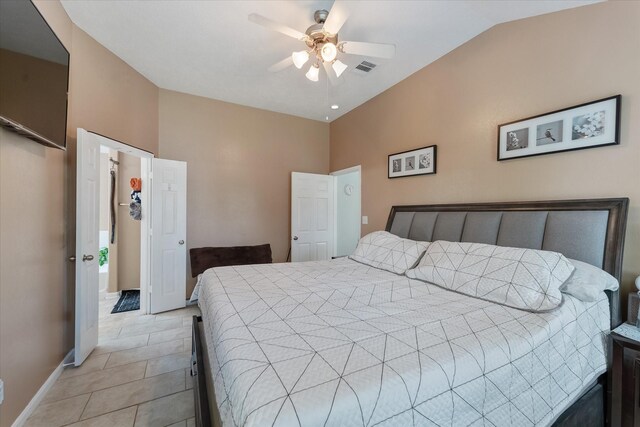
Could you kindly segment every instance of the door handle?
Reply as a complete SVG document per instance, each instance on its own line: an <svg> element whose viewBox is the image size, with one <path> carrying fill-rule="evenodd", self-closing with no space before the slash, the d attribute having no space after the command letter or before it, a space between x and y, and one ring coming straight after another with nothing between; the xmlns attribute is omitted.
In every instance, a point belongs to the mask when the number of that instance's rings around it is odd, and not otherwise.
<svg viewBox="0 0 640 427"><path fill-rule="evenodd" d="M76 257L75 256L71 256L67 259L71 262L75 262L76 261Z"/></svg>
<svg viewBox="0 0 640 427"><path fill-rule="evenodd" d="M298 236L293 236L293 240L296 241L294 240L298 240Z"/></svg>
<svg viewBox="0 0 640 427"><path fill-rule="evenodd" d="M184 243L184 240L179 240L179 245L184 245L185 241Z"/></svg>
<svg viewBox="0 0 640 427"><path fill-rule="evenodd" d="M82 261L84 262L93 260L94 258L94 256L92 255L83 255Z"/></svg>

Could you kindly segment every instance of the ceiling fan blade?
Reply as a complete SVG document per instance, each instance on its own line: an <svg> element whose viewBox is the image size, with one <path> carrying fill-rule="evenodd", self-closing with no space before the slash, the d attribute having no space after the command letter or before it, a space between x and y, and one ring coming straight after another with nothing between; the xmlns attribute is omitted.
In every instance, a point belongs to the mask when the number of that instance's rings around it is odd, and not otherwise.
<svg viewBox="0 0 640 427"><path fill-rule="evenodd" d="M394 57L395 53L395 45L389 44L345 41L340 43L340 48L342 52L349 54L389 59Z"/></svg>
<svg viewBox="0 0 640 427"><path fill-rule="evenodd" d="M348 18L349 14L346 9L345 3L339 0L336 0L333 5L325 22L323 28L325 31L331 34L337 34L340 30Z"/></svg>
<svg viewBox="0 0 640 427"><path fill-rule="evenodd" d="M253 13L248 16L249 21L265 27L272 30L276 31L288 36L302 41L306 40L308 36L305 34L289 27L283 24L278 23L258 14Z"/></svg>
<svg viewBox="0 0 640 427"><path fill-rule="evenodd" d="M328 78L332 86L337 86L341 83L341 79L336 75L329 62L323 62L323 65Z"/></svg>
<svg viewBox="0 0 640 427"><path fill-rule="evenodd" d="M286 58L274 64L270 67L268 69L269 72L278 72L283 70L293 65L293 60L291 56L287 56Z"/></svg>

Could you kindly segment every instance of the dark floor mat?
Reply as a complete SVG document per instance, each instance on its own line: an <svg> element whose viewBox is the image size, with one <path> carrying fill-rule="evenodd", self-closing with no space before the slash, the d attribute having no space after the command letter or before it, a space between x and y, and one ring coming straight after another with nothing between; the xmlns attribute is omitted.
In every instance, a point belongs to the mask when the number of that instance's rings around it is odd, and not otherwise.
<svg viewBox="0 0 640 427"><path fill-rule="evenodd" d="M123 290L118 301L115 305L111 313L113 314L116 313L138 310L140 307L140 290Z"/></svg>

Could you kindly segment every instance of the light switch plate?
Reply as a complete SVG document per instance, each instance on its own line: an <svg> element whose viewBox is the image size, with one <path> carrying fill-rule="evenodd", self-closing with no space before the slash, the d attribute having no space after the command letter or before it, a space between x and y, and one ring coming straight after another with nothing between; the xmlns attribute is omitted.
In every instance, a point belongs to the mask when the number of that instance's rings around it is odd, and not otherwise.
<svg viewBox="0 0 640 427"><path fill-rule="evenodd" d="M363 225L367 225L368 223L368 216L362 216L362 223Z"/></svg>

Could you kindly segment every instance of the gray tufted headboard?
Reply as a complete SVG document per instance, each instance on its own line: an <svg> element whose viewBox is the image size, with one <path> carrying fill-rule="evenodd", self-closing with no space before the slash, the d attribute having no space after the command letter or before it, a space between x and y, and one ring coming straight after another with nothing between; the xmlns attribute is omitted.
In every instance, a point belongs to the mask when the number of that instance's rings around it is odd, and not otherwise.
<svg viewBox="0 0 640 427"><path fill-rule="evenodd" d="M459 204L393 206L387 222L386 230L401 237L424 241L442 240L483 243L505 246L541 249L559 252L570 258L590 263L608 272L620 281L628 204L628 198L581 200ZM612 328L621 323L619 292L612 292L608 295L610 300Z"/></svg>

